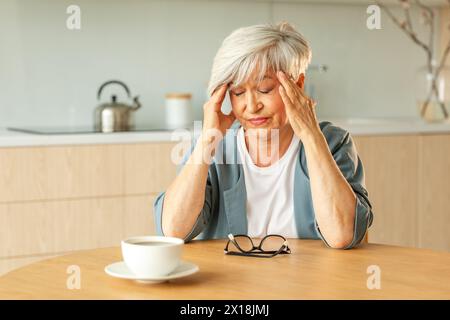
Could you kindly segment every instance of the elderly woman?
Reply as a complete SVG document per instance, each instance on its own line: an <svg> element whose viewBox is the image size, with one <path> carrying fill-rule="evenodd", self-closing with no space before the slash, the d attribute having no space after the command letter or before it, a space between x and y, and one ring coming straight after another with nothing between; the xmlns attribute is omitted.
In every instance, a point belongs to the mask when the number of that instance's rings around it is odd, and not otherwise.
<svg viewBox="0 0 450 320"><path fill-rule="evenodd" d="M328 122L318 122L315 112L315 103L304 93L305 72L311 59L311 50L306 40L288 23L259 25L237 29L224 40L214 60L209 86L210 100L203 106L204 118L202 132L186 157L182 169L165 193L158 195L154 205L158 234L178 237L186 240L226 238L228 234L245 234L251 237L261 238L269 234L277 234L289 238L321 239L328 247L344 249L352 248L361 242L373 220L373 215L364 182L363 166L348 132ZM230 114L225 114L220 110L226 93L229 93L232 109ZM226 162L217 161L218 149L224 150Z"/></svg>

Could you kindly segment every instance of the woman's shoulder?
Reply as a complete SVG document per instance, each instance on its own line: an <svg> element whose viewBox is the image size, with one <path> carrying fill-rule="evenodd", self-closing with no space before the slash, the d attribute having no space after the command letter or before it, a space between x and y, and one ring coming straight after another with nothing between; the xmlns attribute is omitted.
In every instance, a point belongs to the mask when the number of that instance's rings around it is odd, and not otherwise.
<svg viewBox="0 0 450 320"><path fill-rule="evenodd" d="M319 126L323 134L326 139L330 149L333 152L345 145L352 145L353 143L350 133L345 129L336 125L329 121L320 121Z"/></svg>

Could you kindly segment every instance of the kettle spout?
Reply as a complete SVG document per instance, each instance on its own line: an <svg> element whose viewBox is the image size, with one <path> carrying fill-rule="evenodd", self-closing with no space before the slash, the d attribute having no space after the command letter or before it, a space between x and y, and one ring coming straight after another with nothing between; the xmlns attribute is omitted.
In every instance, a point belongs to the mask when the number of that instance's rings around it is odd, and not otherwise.
<svg viewBox="0 0 450 320"><path fill-rule="evenodd" d="M139 99L139 96L135 96L137 97L134 97L133 102L134 100L134 103L132 107L133 111L135 111L141 107L141 104L138 99Z"/></svg>

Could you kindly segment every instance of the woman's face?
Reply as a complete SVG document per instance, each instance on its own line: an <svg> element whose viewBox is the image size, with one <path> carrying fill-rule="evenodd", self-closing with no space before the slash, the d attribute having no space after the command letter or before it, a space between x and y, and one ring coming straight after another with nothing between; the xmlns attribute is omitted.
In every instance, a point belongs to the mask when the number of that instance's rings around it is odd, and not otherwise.
<svg viewBox="0 0 450 320"><path fill-rule="evenodd" d="M284 104L280 95L279 90L280 83L274 71L267 73L259 84L250 80L241 86L235 87L231 83L230 90L230 98L233 111L237 119L245 129L266 129L268 135L272 129L276 129L280 130L289 124ZM299 80L299 84L303 85L303 75Z"/></svg>

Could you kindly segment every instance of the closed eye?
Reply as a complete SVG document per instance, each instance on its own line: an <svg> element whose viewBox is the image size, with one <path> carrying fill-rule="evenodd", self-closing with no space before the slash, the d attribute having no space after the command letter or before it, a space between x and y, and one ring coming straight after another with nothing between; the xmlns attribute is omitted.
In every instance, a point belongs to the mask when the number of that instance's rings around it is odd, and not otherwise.
<svg viewBox="0 0 450 320"><path fill-rule="evenodd" d="M271 92L273 89L269 89L271 90L258 90L259 92L263 94L267 94ZM234 92L232 93L236 96L239 96L243 94L245 92L238 92L240 93Z"/></svg>

